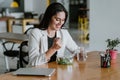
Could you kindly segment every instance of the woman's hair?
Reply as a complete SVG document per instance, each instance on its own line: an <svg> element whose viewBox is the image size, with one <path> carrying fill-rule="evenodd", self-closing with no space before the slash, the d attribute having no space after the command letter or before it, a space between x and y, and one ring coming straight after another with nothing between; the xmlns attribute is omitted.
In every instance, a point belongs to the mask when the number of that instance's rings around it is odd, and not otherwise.
<svg viewBox="0 0 120 80"><path fill-rule="evenodd" d="M65 13L65 21L63 25L62 24L62 28L65 23L67 19L67 17L68 15L66 10L64 6L60 3L56 2L57 3L53 3L48 6L41 21L39 26L38 27L39 29L46 30L48 28L50 21L53 15L54 16L55 15L59 12L64 11Z"/></svg>

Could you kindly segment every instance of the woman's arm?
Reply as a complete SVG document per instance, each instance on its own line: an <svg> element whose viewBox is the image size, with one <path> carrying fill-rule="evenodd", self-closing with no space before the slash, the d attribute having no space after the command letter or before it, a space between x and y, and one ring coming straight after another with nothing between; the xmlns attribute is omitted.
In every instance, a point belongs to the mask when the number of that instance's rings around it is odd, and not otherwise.
<svg viewBox="0 0 120 80"><path fill-rule="evenodd" d="M41 42L41 38L43 37L41 31L40 30L35 28L35 29L32 30L29 36L28 46L29 48L29 65L35 66L38 65L43 64L47 62L45 52L46 51L42 48L44 47L39 45L43 44Z"/></svg>
<svg viewBox="0 0 120 80"><path fill-rule="evenodd" d="M67 38L66 42L67 40L67 42L66 46L68 50L72 53L77 54L80 56L78 57L83 59L83 56L85 60L87 57L87 55L85 51L84 47L79 47L72 38L68 31L66 31Z"/></svg>
<svg viewBox="0 0 120 80"><path fill-rule="evenodd" d="M49 50L48 48L48 51L46 53L46 58L50 60L51 56L58 50L62 47L62 42L60 38L55 38L53 42L53 44Z"/></svg>
<svg viewBox="0 0 120 80"><path fill-rule="evenodd" d="M80 52L80 48L73 39L69 32L66 30L64 30L63 35L64 33L63 37L66 45L66 47L71 53L75 53L77 51L78 54ZM78 50L79 50L79 51L78 52Z"/></svg>

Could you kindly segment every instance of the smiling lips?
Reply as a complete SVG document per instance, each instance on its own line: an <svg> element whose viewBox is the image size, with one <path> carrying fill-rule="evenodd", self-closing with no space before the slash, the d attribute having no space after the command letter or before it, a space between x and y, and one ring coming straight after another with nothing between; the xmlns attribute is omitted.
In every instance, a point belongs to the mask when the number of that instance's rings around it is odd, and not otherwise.
<svg viewBox="0 0 120 80"><path fill-rule="evenodd" d="M62 25L60 24L56 24L56 28L61 28Z"/></svg>

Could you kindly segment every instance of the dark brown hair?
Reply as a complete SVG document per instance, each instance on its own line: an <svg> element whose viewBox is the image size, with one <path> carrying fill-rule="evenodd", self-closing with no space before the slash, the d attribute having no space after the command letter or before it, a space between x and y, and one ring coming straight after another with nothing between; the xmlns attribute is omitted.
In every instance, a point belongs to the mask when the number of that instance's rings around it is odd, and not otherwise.
<svg viewBox="0 0 120 80"><path fill-rule="evenodd" d="M65 23L67 19L68 14L65 8L61 3L56 2L51 4L47 7L47 8L41 21L39 26L38 27L39 29L46 30L48 28L50 20L51 20L52 16L56 15L58 12L64 11L65 13L65 21L63 25L62 24L62 28Z"/></svg>

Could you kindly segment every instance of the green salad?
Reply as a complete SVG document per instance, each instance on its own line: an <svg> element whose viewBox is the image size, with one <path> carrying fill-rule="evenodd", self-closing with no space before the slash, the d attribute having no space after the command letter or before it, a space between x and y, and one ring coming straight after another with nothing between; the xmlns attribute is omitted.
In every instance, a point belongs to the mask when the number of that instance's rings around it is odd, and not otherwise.
<svg viewBox="0 0 120 80"><path fill-rule="evenodd" d="M60 57L58 58L57 59L57 63L60 64L72 64L73 60L72 58Z"/></svg>

